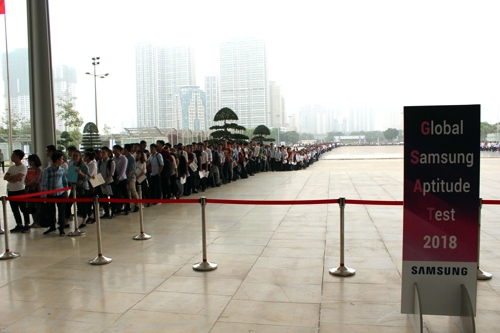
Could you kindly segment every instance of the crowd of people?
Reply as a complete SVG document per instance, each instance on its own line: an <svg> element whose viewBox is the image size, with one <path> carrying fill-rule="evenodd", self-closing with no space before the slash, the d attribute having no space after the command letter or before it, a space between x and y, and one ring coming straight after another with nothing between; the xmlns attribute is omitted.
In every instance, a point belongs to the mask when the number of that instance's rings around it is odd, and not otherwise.
<svg viewBox="0 0 500 333"><path fill-rule="evenodd" d="M316 144L305 146L285 146L265 145L259 142L242 143L223 141L213 145L207 141L185 145L179 144L173 146L161 140L149 144L144 140L136 144L115 145L111 148L89 149L82 152L74 147L69 147L66 152L67 156L53 145L46 146L46 155L49 160L47 168L42 169L41 159L35 153L27 157L28 167L22 162L26 154L21 150L13 150L11 158L12 163L4 177L8 184L8 196L12 197L30 193L53 191L48 194L41 193L40 197L56 198L63 199L73 195L79 198L103 197L129 199L138 199L141 192L144 199L169 199L176 200L200 191L204 192L211 187L219 187L261 172L275 172L299 170L305 169L318 160L320 155L334 148L334 144ZM10 232L30 233L31 228L42 227L48 228L43 234L49 234L58 230L63 237L74 216L82 218L79 228L84 228L87 223L94 223L96 219L92 202L77 203L77 211L72 213L72 204L63 202L49 203L36 203L9 200L16 224ZM101 218L113 219L120 214L127 214L139 211L138 204L123 203L125 204L103 202ZM158 204L153 201L145 207ZM73 187L70 193L66 190L69 186ZM29 224L31 216L34 222Z"/></svg>
<svg viewBox="0 0 500 333"><path fill-rule="evenodd" d="M481 142L480 143L480 150L483 151L488 151L495 152L500 150L500 144L499 142L483 141Z"/></svg>

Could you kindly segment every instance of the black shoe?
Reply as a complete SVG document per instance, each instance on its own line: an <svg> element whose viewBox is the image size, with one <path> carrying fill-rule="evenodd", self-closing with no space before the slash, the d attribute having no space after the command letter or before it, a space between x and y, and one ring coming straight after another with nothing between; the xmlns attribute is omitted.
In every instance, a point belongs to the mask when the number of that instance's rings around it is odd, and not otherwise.
<svg viewBox="0 0 500 333"><path fill-rule="evenodd" d="M84 223L80 224L78 228L80 229L86 227L86 224L82 224Z"/></svg>
<svg viewBox="0 0 500 333"><path fill-rule="evenodd" d="M152 205L148 203L148 204L145 205L146 208L148 208Z"/></svg>
<svg viewBox="0 0 500 333"><path fill-rule="evenodd" d="M88 224L92 224L96 222L95 218L92 218L87 221Z"/></svg>
<svg viewBox="0 0 500 333"><path fill-rule="evenodd" d="M31 226L27 226L23 227L21 232L24 233L29 233L31 228L29 227Z"/></svg>
<svg viewBox="0 0 500 333"><path fill-rule="evenodd" d="M109 218L110 219L114 219L116 216L114 213L110 215Z"/></svg>
<svg viewBox="0 0 500 333"><path fill-rule="evenodd" d="M214 185L217 187L218 187L222 186L219 184Z"/></svg>
<svg viewBox="0 0 500 333"><path fill-rule="evenodd" d="M192 193L198 193L198 190L193 190Z"/></svg>
<svg viewBox="0 0 500 333"><path fill-rule="evenodd" d="M107 213L105 213L101 216L99 217L101 218L108 218L111 216Z"/></svg>
<svg viewBox="0 0 500 333"><path fill-rule="evenodd" d="M17 226L9 231L11 232L9 233L13 233L22 232L23 228L22 226Z"/></svg>
<svg viewBox="0 0 500 333"><path fill-rule="evenodd" d="M65 224L64 228L70 228L70 225L69 224Z"/></svg>
<svg viewBox="0 0 500 333"><path fill-rule="evenodd" d="M124 212L126 214L124 215L129 215L130 211L128 211L128 210Z"/></svg>
<svg viewBox="0 0 500 333"><path fill-rule="evenodd" d="M55 227L51 227L44 232L42 233L45 235L50 233L56 231L56 228Z"/></svg>
<svg viewBox="0 0 500 333"><path fill-rule="evenodd" d="M64 228L59 228L59 236L61 236L61 237L65 235L65 233Z"/></svg>
<svg viewBox="0 0 500 333"><path fill-rule="evenodd" d="M132 212L134 213L139 211L139 207L137 206L135 206L134 210Z"/></svg>

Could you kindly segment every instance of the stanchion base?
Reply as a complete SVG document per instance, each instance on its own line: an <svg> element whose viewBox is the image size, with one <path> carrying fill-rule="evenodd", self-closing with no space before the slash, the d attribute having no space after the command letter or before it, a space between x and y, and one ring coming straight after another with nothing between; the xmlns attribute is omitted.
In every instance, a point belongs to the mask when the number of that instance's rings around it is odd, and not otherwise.
<svg viewBox="0 0 500 333"><path fill-rule="evenodd" d="M194 265L193 266L193 270L200 271L211 271L217 269L217 265L216 263L208 262L201 262Z"/></svg>
<svg viewBox="0 0 500 333"><path fill-rule="evenodd" d="M74 232L69 232L67 235L67 236L72 237L83 236L85 235L85 231L77 230L72 231Z"/></svg>
<svg viewBox="0 0 500 333"><path fill-rule="evenodd" d="M477 280L488 280L492 279L492 274L484 271L479 268L477 270Z"/></svg>
<svg viewBox="0 0 500 333"><path fill-rule="evenodd" d="M140 233L142 234L139 234L133 237L134 240L148 240L152 238L152 236L144 233Z"/></svg>
<svg viewBox="0 0 500 333"><path fill-rule="evenodd" d="M355 275L355 269L349 268L345 266L338 266L340 267L330 269L329 272L331 275L345 277L351 276Z"/></svg>
<svg viewBox="0 0 500 333"><path fill-rule="evenodd" d="M5 232L1 227L0 230L0 234L4 234Z"/></svg>
<svg viewBox="0 0 500 333"><path fill-rule="evenodd" d="M98 256L92 260L89 260L89 264L94 265L103 265L108 264L112 262L112 258L104 257L106 256L100 255L102 256Z"/></svg>
<svg viewBox="0 0 500 333"><path fill-rule="evenodd" d="M0 260L5 260L12 259L16 258L20 256L20 254L11 251L7 251L0 255Z"/></svg>

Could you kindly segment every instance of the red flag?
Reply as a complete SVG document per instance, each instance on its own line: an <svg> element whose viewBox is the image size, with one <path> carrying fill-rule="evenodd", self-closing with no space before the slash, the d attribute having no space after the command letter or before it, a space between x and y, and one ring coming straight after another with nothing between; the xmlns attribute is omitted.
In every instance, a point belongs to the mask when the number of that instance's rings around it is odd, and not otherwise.
<svg viewBox="0 0 500 333"><path fill-rule="evenodd" d="M0 0L0 15L3 14L5 14L5 0Z"/></svg>

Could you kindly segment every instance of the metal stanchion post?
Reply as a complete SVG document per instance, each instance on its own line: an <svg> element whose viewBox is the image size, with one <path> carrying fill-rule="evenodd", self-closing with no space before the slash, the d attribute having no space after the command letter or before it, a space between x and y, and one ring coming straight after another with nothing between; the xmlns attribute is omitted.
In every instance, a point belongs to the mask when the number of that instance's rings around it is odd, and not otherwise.
<svg viewBox="0 0 500 333"><path fill-rule="evenodd" d="M340 216L340 265L336 268L329 269L329 273L336 276L346 277L350 276L355 275L355 269L349 268L344 265L344 213L345 207L346 201L345 203L345 198L339 198Z"/></svg>
<svg viewBox="0 0 500 333"><path fill-rule="evenodd" d="M481 218L482 202L482 198L480 198L479 201L479 216L478 223L479 221L478 232L478 249L477 266L478 264L477 271L477 280L487 280L492 279L492 274L484 271L480 268L480 244L481 224Z"/></svg>
<svg viewBox="0 0 500 333"><path fill-rule="evenodd" d="M206 247L206 217L205 213L206 201L206 196L205 198L204 196L200 198L201 209L202 215L202 233L203 261L193 265L193 269L199 271L211 271L217 269L217 265L216 263L208 262L207 258Z"/></svg>
<svg viewBox="0 0 500 333"><path fill-rule="evenodd" d="M94 199L94 204L96 221L97 235L98 251L98 255L95 259L89 260L89 264L94 265L101 265L108 264L112 262L112 259L102 255L101 233L100 225L99 204L98 197L97 195Z"/></svg>
<svg viewBox="0 0 500 333"><path fill-rule="evenodd" d="M151 239L151 235L144 233L143 213L143 205L141 202L139 205L140 229L140 233L132 238L135 240L146 240ZM139 197L142 201L142 186L139 185L138 187Z"/></svg>
<svg viewBox="0 0 500 333"><path fill-rule="evenodd" d="M81 236L85 235L85 232L78 229L78 219L77 212L76 193L76 185L73 185L73 199L75 199L74 204L73 202L74 217L73 222L74 220L75 230L67 234L71 237Z"/></svg>
<svg viewBox="0 0 500 333"><path fill-rule="evenodd" d="M6 251L2 254L0 256L0 260L14 259L20 256L20 254L10 251L9 246L9 242L8 227L7 222L6 197L2 196L3 215L5 232L4 231L5 239L5 243Z"/></svg>

